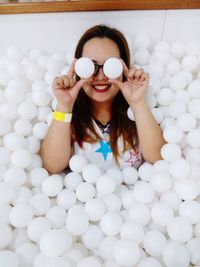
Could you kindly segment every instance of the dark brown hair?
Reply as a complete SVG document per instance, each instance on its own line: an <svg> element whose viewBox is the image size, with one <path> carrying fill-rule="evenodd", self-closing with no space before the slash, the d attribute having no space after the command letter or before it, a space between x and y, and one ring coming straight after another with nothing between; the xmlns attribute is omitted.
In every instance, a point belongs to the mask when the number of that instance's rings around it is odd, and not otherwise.
<svg viewBox="0 0 200 267"><path fill-rule="evenodd" d="M136 127L135 122L130 121L127 115L128 104L120 91L119 91L113 101L112 105L110 127L110 145L116 162L118 162L117 158L119 154L117 143L119 137L122 136L124 143L124 150L127 149L127 146L134 148L138 145L138 139ZM101 138L95 130L92 121L93 116L92 109L92 103L89 97L85 93L82 88L79 93L75 102L73 110L72 128L73 138L79 143L80 147L84 141L94 143ZM110 39L118 46L121 57L128 67L130 67L130 54L128 45L126 40L122 33L115 28L111 28L105 25L96 25L86 31L80 39L77 45L75 52L75 58L79 58L82 57L83 48L86 42L93 38L106 38ZM88 133L87 128L92 132L92 136Z"/></svg>

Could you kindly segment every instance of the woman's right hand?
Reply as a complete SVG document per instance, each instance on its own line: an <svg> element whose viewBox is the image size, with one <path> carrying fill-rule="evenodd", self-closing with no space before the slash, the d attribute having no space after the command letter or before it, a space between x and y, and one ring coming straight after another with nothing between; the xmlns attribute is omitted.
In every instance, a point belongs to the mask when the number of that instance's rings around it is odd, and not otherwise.
<svg viewBox="0 0 200 267"><path fill-rule="evenodd" d="M80 90L84 83L85 83L90 79L81 79L78 81L76 80L76 76L74 68L77 59L74 59L71 65L67 74L68 75L63 75L59 77L56 77L53 81L53 91L55 96L57 100L57 105L56 109L63 112L72 112L73 106L77 96Z"/></svg>

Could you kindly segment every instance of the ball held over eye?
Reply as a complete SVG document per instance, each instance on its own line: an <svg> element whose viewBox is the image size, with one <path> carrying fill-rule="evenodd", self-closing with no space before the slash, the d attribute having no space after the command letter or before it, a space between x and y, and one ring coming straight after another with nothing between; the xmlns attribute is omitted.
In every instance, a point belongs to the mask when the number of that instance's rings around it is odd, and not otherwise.
<svg viewBox="0 0 200 267"><path fill-rule="evenodd" d="M75 71L77 75L81 78L88 78L92 76L94 72L94 64L90 58L84 57L82 57L78 59L75 64Z"/></svg>
<svg viewBox="0 0 200 267"><path fill-rule="evenodd" d="M109 78L111 79L115 79L119 77L122 73L123 71L123 67L122 63L119 59L115 58L110 58L104 63L103 70L104 74Z"/></svg>

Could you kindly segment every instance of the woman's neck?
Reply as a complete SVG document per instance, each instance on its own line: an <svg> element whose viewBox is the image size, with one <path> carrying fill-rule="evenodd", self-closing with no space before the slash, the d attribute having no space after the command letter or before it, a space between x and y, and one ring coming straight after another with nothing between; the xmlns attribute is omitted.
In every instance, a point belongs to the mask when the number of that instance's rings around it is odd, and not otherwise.
<svg viewBox="0 0 200 267"><path fill-rule="evenodd" d="M110 121L111 117L111 104L105 103L95 103L93 107L93 114L95 118L96 119L103 125L105 125Z"/></svg>

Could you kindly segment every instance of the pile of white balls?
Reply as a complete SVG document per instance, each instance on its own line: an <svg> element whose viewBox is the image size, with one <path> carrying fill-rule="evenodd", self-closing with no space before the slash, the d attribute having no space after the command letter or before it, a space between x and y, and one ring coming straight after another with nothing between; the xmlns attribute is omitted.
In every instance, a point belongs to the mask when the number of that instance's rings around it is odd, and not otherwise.
<svg viewBox="0 0 200 267"><path fill-rule="evenodd" d="M153 46L148 36L138 35L133 42L134 64L144 68L151 76L147 99L148 103L157 121L161 125L166 142L161 151L163 159L152 165L146 162L137 170L130 166L122 169L114 168L105 170L87 161L81 154L73 156L70 160L71 172L51 175L43 168L39 152L41 141L45 136L52 119L52 108L56 104L52 93L51 84L54 77L66 73L70 62L69 57L61 53L49 53L35 49L25 53L14 47L8 48L0 58L0 255L0 267L145 267L179 267L200 266L200 98L200 43L195 41L186 43L176 42L171 45L162 41Z"/></svg>

